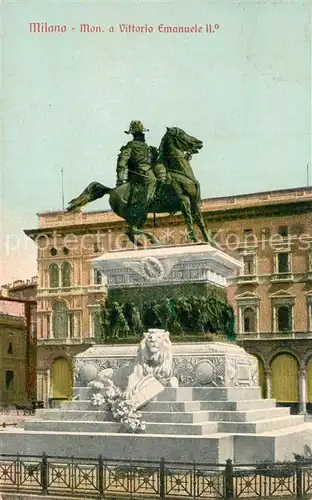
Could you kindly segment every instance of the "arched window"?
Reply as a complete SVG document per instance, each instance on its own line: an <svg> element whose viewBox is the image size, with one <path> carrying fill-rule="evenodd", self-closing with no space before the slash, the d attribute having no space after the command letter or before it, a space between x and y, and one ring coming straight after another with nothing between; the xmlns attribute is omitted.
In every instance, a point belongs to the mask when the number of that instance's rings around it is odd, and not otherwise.
<svg viewBox="0 0 312 500"><path fill-rule="evenodd" d="M90 310L90 330L91 328L90 336L94 338L102 338L103 334L102 331L101 316L101 312L99 306L95 305L93 305Z"/></svg>
<svg viewBox="0 0 312 500"><path fill-rule="evenodd" d="M101 338L102 336L102 331L101 318L100 311L94 311L92 315L92 319L93 325L92 323L93 331L93 336L96 338Z"/></svg>
<svg viewBox="0 0 312 500"><path fill-rule="evenodd" d="M5 372L5 389L8 390L14 390L14 372L10 370Z"/></svg>
<svg viewBox="0 0 312 500"><path fill-rule="evenodd" d="M61 265L62 283L62 287L70 287L71 285L71 277L72 271L71 264L68 262L63 262L62 267Z"/></svg>
<svg viewBox="0 0 312 500"><path fill-rule="evenodd" d="M49 284L50 288L58 288L59 286L59 269L58 265L54 263L49 266Z"/></svg>
<svg viewBox="0 0 312 500"><path fill-rule="evenodd" d="M58 301L53 304L52 311L52 320L53 338L68 338L69 322L69 316L68 309L66 305L63 301Z"/></svg>
<svg viewBox="0 0 312 500"><path fill-rule="evenodd" d="M257 323L256 312L253 308L249 307L248 307L244 309L243 316L243 330L245 333L252 332L256 332L257 328Z"/></svg>
<svg viewBox="0 0 312 500"><path fill-rule="evenodd" d="M280 306L277 311L277 323L278 331L280 332L287 331L291 331L292 329L292 324L291 309L289 306L285 305L284 306Z"/></svg>
<svg viewBox="0 0 312 500"><path fill-rule="evenodd" d="M271 365L272 374L271 378L272 388L272 398L276 399L278 402L287 403L299 403L299 367L297 359L289 353L280 353L272 360Z"/></svg>
<svg viewBox="0 0 312 500"><path fill-rule="evenodd" d="M97 285L103 284L102 283L102 274L98 269L94 269L93 275L94 277L94 284Z"/></svg>

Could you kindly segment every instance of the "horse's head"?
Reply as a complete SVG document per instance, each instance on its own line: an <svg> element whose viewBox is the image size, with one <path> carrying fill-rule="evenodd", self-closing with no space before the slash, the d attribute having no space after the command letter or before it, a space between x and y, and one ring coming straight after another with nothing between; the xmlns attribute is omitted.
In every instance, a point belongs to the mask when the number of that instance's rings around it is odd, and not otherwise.
<svg viewBox="0 0 312 500"><path fill-rule="evenodd" d="M183 130L177 127L167 127L166 135L170 136L170 137L175 143L176 147L182 151L188 154L197 154L203 146L203 142L200 140L188 134Z"/></svg>

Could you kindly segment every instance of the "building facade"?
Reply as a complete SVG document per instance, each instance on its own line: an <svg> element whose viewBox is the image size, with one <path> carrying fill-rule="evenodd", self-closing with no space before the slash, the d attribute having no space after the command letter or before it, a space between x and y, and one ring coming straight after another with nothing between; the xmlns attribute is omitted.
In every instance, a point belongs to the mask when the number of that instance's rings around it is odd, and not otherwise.
<svg viewBox="0 0 312 500"><path fill-rule="evenodd" d="M24 403L27 399L27 328L23 303L18 303L6 300L4 298L0 300L0 364L1 368L0 373L0 404L8 405L18 403Z"/></svg>
<svg viewBox="0 0 312 500"><path fill-rule="evenodd" d="M37 277L35 276L28 280L17 280L10 284L2 285L0 289L0 306L2 313L2 323L0 326L0 333L2 337L2 342L1 353L11 363L18 360L18 369L14 371L14 377L19 379L23 376L23 380L14 383L14 386L24 387L23 391L19 391L19 400L14 401L21 403L36 400L37 394L36 384L37 380L36 372L37 370L36 344L37 330L37 307L36 303L37 285ZM9 357L6 347L8 342L7 335L13 335L12 330L15 324L15 330L19 324L19 334L14 334L14 343L18 343ZM4 371L2 375L4 378Z"/></svg>
<svg viewBox="0 0 312 500"><path fill-rule="evenodd" d="M229 281L228 297L236 312L238 342L258 358L261 382L265 397L274 397L281 403L292 405L295 411L304 411L312 402L312 310L312 262L310 229L312 225L312 188L295 189L202 200L202 210L206 224L219 247L244 263L242 273ZM38 399L71 397L71 389L65 388L72 375L71 357L85 349L101 335L99 316L99 304L106 299L106 287L99 275L92 270L92 259L108 251L132 247L125 237L123 221L111 212L39 213L39 228L25 231L38 245L37 334L38 377ZM189 239L180 214L173 217L161 215L155 218L151 215L148 225L164 244L185 244Z"/></svg>
<svg viewBox="0 0 312 500"><path fill-rule="evenodd" d="M44 401L47 406L50 400L67 399L72 398L72 385L73 373L72 360L73 356L86 349L94 342L94 338L101 336L100 313L99 307L106 297L106 287L100 275L93 272L91 264L91 260L103 251L98 242L92 225L86 225L85 215L78 214L78 225L76 221L77 215L64 214L40 214L39 219L39 229L27 233L35 240L38 246L38 278L36 300L37 298L37 398Z"/></svg>

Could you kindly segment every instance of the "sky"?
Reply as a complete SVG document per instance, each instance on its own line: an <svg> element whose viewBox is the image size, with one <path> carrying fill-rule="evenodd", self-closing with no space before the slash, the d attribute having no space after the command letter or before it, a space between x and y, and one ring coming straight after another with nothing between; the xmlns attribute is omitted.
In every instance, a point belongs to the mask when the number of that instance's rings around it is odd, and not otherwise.
<svg viewBox="0 0 312 500"><path fill-rule="evenodd" d="M132 119L140 119L149 130L146 136L148 143L158 146L167 126L178 126L203 141L205 147L192 159L192 166L201 185L203 198L306 186L306 165L311 163L311 1L182 1L132 1L123 2L77 1L3 1L2 93L3 112L1 178L1 233L0 284L36 275L36 247L23 233L23 229L38 227L37 212L62 210L61 183L61 167L64 171L65 204L94 180L113 187L116 179L116 160L119 149L129 139L124 133ZM158 24L169 26L220 25L213 33L159 33ZM66 25L66 33L30 33L30 22ZM153 33L120 33L119 24L154 27ZM82 23L103 27L101 33L80 33ZM89 206L90 210L109 209L108 200L102 199Z"/></svg>

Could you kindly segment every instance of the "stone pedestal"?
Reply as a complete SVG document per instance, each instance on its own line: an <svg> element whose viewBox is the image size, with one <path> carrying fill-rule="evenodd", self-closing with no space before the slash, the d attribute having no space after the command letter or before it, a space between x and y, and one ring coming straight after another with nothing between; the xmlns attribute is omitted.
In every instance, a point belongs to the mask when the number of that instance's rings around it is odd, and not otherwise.
<svg viewBox="0 0 312 500"><path fill-rule="evenodd" d="M210 387L253 387L258 386L258 370L257 359L249 354L242 348L233 343L199 342L198 343L172 344L173 356L173 376L177 377L180 386L189 387L205 386ZM84 387L103 370L109 368L117 369L127 365L133 365L136 356L137 345L113 345L115 346L106 345L94 346L75 357L74 365L75 375L74 383L76 388Z"/></svg>
<svg viewBox="0 0 312 500"><path fill-rule="evenodd" d="M226 279L241 268L240 262L221 251L207 244L193 244L189 245L147 247L149 248L109 252L93 260L93 267L102 273L107 281L109 296L111 300L121 302L129 299L137 303L162 296L176 297L182 295L206 294L213 288L220 298L225 299Z"/></svg>

